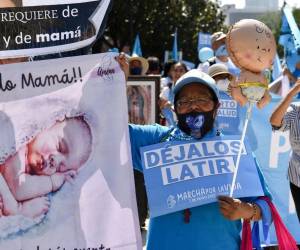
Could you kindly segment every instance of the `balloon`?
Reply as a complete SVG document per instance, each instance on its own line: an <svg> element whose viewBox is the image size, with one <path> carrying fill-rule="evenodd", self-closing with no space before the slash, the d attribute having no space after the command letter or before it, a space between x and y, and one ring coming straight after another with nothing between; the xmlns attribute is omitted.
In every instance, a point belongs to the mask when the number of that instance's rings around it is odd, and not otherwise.
<svg viewBox="0 0 300 250"><path fill-rule="evenodd" d="M214 52L211 48L207 47L205 47L201 48L198 52L198 57L199 59L202 63L207 61L209 59L213 57L214 56Z"/></svg>
<svg viewBox="0 0 300 250"><path fill-rule="evenodd" d="M226 44L228 53L234 64L240 68L244 68L250 71L258 73L271 66L276 53L276 43L273 35L270 29L263 23L257 20L251 19L243 19L232 26L228 33L226 37Z"/></svg>
<svg viewBox="0 0 300 250"><path fill-rule="evenodd" d="M270 29L263 23L257 20L251 19L243 19L232 26L226 36L226 46L229 56L235 65L241 69L241 73L236 83L241 89L241 93L251 102L259 102L264 96L268 95L268 82L263 72L271 66L276 53L276 43L273 35Z"/></svg>

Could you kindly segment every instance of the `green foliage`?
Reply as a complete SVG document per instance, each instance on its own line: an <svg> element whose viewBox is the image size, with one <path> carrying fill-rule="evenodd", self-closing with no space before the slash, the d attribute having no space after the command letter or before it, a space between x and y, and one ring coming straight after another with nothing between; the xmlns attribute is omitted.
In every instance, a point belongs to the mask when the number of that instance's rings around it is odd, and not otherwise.
<svg viewBox="0 0 300 250"><path fill-rule="evenodd" d="M183 56L185 60L195 61L197 57L197 46L198 32L207 32L212 33L216 31L224 30L223 22L225 17L220 10L218 3L205 0L140 0L136 1L132 0L114 0L114 4L107 23L107 27L101 42L105 43L111 47L117 47L120 49L127 44L132 46L137 32L140 36L143 56L157 56L162 59L165 50L172 50L173 39L172 35L177 27L178 33L178 49L183 51Z"/></svg>

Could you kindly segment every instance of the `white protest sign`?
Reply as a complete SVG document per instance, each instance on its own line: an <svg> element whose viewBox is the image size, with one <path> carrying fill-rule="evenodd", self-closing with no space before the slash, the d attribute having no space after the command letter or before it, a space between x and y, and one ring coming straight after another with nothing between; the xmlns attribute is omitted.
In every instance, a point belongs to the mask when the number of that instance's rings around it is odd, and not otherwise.
<svg viewBox="0 0 300 250"><path fill-rule="evenodd" d="M108 53L95 55L6 65L0 66L1 78L13 88L0 88L0 170L0 196L5 208L1 205L0 230L0 249L21 250L45 250L54 249L77 250L81 249L124 250L142 249L138 223L131 158L128 133L125 77L114 58L116 54ZM20 210L14 211L14 205L18 206Z"/></svg>

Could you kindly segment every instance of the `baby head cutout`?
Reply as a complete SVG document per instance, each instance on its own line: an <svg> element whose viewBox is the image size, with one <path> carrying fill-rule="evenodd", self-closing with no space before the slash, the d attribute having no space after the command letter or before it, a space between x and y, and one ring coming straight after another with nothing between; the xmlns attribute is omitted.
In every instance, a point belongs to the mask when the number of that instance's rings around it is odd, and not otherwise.
<svg viewBox="0 0 300 250"><path fill-rule="evenodd" d="M226 37L226 41L227 49L231 59L235 65L242 69L245 69L255 73L260 73L265 69L270 68L276 53L276 43L273 35L270 29L263 23L257 20L251 19L243 19L232 26L228 33Z"/></svg>
<svg viewBox="0 0 300 250"><path fill-rule="evenodd" d="M241 74L234 86L242 88L238 90L234 90L233 97L235 99L242 105L248 102L258 102L257 107L261 108L266 105L270 98L267 90L268 86L268 82L264 74L264 70L269 69L271 66L276 53L276 43L273 35L270 29L263 23L257 20L251 19L243 19L231 27L226 37L226 46L230 57L234 64L241 69ZM266 99L262 99L266 97Z"/></svg>

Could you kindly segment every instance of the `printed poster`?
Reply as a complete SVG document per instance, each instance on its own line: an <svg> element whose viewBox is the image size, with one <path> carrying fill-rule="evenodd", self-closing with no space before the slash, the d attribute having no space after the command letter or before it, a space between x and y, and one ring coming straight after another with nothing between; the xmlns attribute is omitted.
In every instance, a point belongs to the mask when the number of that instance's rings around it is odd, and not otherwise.
<svg viewBox="0 0 300 250"><path fill-rule="evenodd" d="M154 217L182 210L188 208L199 206L217 201L218 195L229 195L238 152L240 144L239 137L234 136L209 138L198 141L186 142L167 142L141 148L141 152L150 211L150 216ZM263 189L261 184L257 167L250 148L246 142L243 147L239 170L234 188L233 196L238 198L245 197L261 196L264 195Z"/></svg>
<svg viewBox="0 0 300 250"><path fill-rule="evenodd" d="M0 65L0 216L0 249L21 250L47 250L52 249L77 250L81 249L126 250L141 249L141 244L137 213L128 133L125 77L114 58L115 53L93 55L5 65Z"/></svg>
<svg viewBox="0 0 300 250"><path fill-rule="evenodd" d="M112 0L42 0L2 0L0 3L0 28L1 32L0 41L0 58L33 56L51 54L67 51L72 51L91 46L94 41L103 33L107 17L112 5Z"/></svg>

